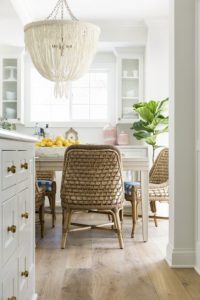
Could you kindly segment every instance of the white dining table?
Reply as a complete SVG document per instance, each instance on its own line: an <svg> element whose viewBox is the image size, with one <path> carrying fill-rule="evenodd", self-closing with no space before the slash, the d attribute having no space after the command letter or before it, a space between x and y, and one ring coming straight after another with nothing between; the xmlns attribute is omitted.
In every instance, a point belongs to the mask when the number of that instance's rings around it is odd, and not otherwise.
<svg viewBox="0 0 200 300"><path fill-rule="evenodd" d="M123 171L130 171L132 175L134 171L140 171L141 177L142 203L142 229L143 241L146 242L148 241L148 223L149 201L148 194L149 172L149 166L148 147L144 146L117 146L121 153L122 159L122 165ZM57 147L53 148L43 147L39 148L39 146L36 150L36 170L45 171L51 170L54 171L62 171L63 167L64 155L66 148L62 147Z"/></svg>

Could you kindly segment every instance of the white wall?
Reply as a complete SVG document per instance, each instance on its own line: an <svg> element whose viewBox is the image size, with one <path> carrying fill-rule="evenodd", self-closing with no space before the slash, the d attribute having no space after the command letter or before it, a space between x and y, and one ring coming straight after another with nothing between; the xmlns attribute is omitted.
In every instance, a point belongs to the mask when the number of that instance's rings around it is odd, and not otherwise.
<svg viewBox="0 0 200 300"><path fill-rule="evenodd" d="M169 96L169 23L168 19L163 19L159 20L149 20L146 22L148 29L147 41L146 46L145 72L145 95L146 101L157 99L163 99Z"/></svg>
<svg viewBox="0 0 200 300"><path fill-rule="evenodd" d="M146 45L145 68L145 101L154 100L162 100L169 97L169 21L167 17L166 19L148 20L146 22L148 29L147 41ZM158 145L160 145L168 147L168 133L166 133L161 135L158 139ZM156 156L160 150L159 148L156 152ZM152 152L150 148L150 157Z"/></svg>
<svg viewBox="0 0 200 300"><path fill-rule="evenodd" d="M200 86L199 82L197 82L198 90L197 88L196 115L196 167L196 204L195 209L196 213L195 218L196 216L196 252L195 267L199 274L200 274ZM197 81L200 77L200 0L198 0L197 3L197 56Z"/></svg>
<svg viewBox="0 0 200 300"><path fill-rule="evenodd" d="M170 98L170 137L169 141L170 147L170 185L170 212L169 243L167 249L167 260L170 265L174 267L193 267L195 262L195 4L196 0L170 0Z"/></svg>

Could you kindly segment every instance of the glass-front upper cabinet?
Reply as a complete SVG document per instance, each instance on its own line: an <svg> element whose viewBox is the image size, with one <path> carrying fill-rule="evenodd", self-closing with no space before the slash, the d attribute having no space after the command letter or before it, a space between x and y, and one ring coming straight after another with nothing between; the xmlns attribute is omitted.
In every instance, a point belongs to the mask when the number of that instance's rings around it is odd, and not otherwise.
<svg viewBox="0 0 200 300"><path fill-rule="evenodd" d="M1 64L0 62L1 70L1 74L0 79L1 77L0 92L0 117L4 119L14 123L18 123L22 121L22 105L23 99L22 94L21 67L21 51L20 51L14 47L8 47L5 49L4 47L1 53ZM1 47L0 50L1 52Z"/></svg>
<svg viewBox="0 0 200 300"><path fill-rule="evenodd" d="M118 71L119 82L118 87L119 85L118 93L119 97L118 114L118 123L133 123L137 118L138 120L138 116L133 110L133 104L143 100L143 55L132 55L127 56L123 55L123 56L118 57L118 63L119 73Z"/></svg>

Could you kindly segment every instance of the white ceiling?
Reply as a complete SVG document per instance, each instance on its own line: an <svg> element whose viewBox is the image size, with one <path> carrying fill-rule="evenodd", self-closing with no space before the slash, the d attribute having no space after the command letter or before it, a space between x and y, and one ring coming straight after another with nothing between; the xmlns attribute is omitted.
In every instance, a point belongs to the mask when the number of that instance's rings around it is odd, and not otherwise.
<svg viewBox="0 0 200 300"><path fill-rule="evenodd" d="M130 22L143 20L151 18L159 18L168 16L168 4L169 0L68 0L68 3L76 17L81 20L95 21L100 22L109 22L107 21L116 22ZM53 8L57 0L10 0L12 3L18 14L24 23L40 19L47 17Z"/></svg>

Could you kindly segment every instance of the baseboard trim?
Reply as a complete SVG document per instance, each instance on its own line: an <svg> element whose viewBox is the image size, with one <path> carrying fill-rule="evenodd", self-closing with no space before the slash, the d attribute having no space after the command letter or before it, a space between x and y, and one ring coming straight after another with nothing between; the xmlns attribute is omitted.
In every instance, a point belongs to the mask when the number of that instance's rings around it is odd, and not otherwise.
<svg viewBox="0 0 200 300"><path fill-rule="evenodd" d="M170 267L175 268L194 268L195 266L195 251L194 249L180 248L174 248L169 244L168 243L167 250L167 254L165 259Z"/></svg>
<svg viewBox="0 0 200 300"><path fill-rule="evenodd" d="M200 275L200 267L196 267L195 265L195 268L194 268L196 272Z"/></svg>
<svg viewBox="0 0 200 300"><path fill-rule="evenodd" d="M200 275L200 243L199 240L196 244L196 259L195 268L196 272Z"/></svg>

